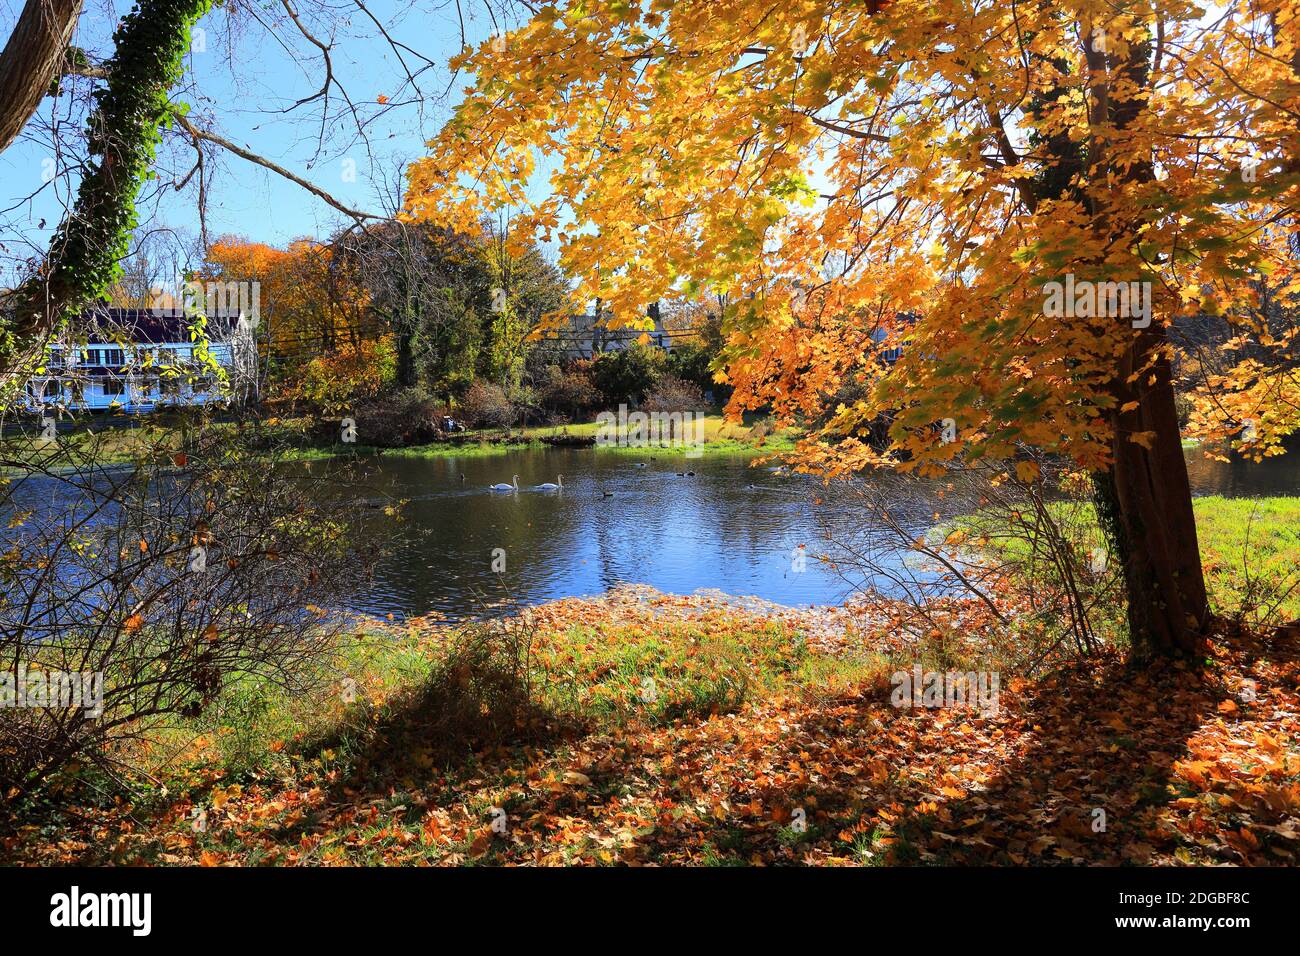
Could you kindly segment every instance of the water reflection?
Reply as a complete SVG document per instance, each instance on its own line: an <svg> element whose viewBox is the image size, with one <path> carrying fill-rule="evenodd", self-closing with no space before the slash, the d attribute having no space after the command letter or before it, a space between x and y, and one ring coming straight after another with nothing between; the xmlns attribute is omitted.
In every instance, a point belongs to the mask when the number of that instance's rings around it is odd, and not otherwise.
<svg viewBox="0 0 1300 956"><path fill-rule="evenodd" d="M583 450L524 450L501 456L427 459L392 457L380 461L373 476L375 500L410 499L398 525L376 509L374 521L391 524L395 543L359 610L400 616L438 611L453 617L473 615L503 600L530 604L565 596L600 593L620 583L646 583L668 593L688 594L704 587L794 605L840 603L851 589L837 572L809 558L797 572L796 549L805 544L810 555L826 537L868 534L855 498L803 477L780 474L738 458L687 459L666 453L641 458ZM1194 493L1236 496L1300 494L1300 457L1293 455L1259 464L1212 462L1193 452L1188 459ZM934 500L900 481L896 511L921 529L932 523ZM519 492L489 492L490 486L518 474ZM504 549L505 574L493 573L492 560L494 548ZM968 510L971 503L949 498L943 505L950 514ZM541 482L553 482L563 473L563 491L534 491Z"/></svg>
<svg viewBox="0 0 1300 956"><path fill-rule="evenodd" d="M830 536L839 541L879 540L885 532L870 526L859 497L839 483L829 486L734 458L688 458L665 451L639 456L579 449L532 449L488 457L424 458L387 456L368 463L362 510L365 522L387 545L372 582L360 582L353 610L400 617L437 611L454 618L477 615L502 602L532 604L564 596L597 594L623 583L645 583L666 592L688 594L705 587L791 605L840 603L854 588L838 572L814 559ZM1191 450L1187 458L1194 493L1245 496L1300 494L1300 453L1260 462L1214 462ZM912 481L888 475L871 478L903 525L919 534L940 519L972 510L976 503L950 493L940 501ZM62 514L74 521L82 492L67 481L33 478L23 483L11 505ZM106 486L128 478L121 469L105 469L93 480ZM510 481L518 474L519 491L490 491L490 485ZM504 551L505 573L493 571L494 548ZM395 519L384 506L400 500L409 502ZM537 490L563 473L563 490ZM336 465L319 462L303 466L315 474Z"/></svg>
<svg viewBox="0 0 1300 956"><path fill-rule="evenodd" d="M1217 495L1227 497L1249 497L1292 496L1300 494L1300 451L1266 459L1256 464L1235 456L1228 462L1211 460L1198 450L1189 450L1186 457L1194 496Z"/></svg>

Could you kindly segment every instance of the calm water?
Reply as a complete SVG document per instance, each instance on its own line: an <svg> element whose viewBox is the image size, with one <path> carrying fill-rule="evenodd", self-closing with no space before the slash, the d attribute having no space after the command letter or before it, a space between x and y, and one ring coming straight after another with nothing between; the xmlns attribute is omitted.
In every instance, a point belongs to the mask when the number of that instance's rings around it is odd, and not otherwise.
<svg viewBox="0 0 1300 956"><path fill-rule="evenodd" d="M861 505L854 494L799 476L784 475L740 458L685 459L678 455L639 458L588 450L523 450L500 456L432 459L384 458L371 476L370 502L408 498L404 522L396 523L375 509L373 521L392 536L392 548L358 610L400 617L436 611L455 617L476 614L502 601L532 604L564 596L597 594L621 583L645 583L667 593L689 594L704 587L795 606L841 602L853 587L834 571L809 558L802 574L793 571L793 552L801 545L816 554L826 539L871 538L874 530L863 527ZM1188 459L1195 493L1240 496L1300 494L1300 456L1294 454L1260 464L1210 462L1193 452ZM912 483L890 482L891 509L919 531L933 524L935 501ZM565 475L563 492L538 492L531 486L556 480L557 471ZM493 493L486 486L510 480L519 475L520 492ZM970 503L948 498L941 506L950 514L966 510ZM505 549L505 573L492 569L493 549Z"/></svg>

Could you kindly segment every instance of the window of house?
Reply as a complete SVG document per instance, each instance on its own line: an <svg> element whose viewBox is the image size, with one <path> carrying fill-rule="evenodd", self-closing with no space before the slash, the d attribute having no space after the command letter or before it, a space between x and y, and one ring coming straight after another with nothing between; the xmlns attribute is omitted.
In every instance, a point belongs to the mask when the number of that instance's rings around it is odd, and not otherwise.
<svg viewBox="0 0 1300 956"><path fill-rule="evenodd" d="M85 353L85 360L88 365L96 366L100 364L102 359L102 350L99 348L88 348Z"/></svg>
<svg viewBox="0 0 1300 956"><path fill-rule="evenodd" d="M104 362L107 367L119 368L125 363L123 349L117 348L104 349Z"/></svg>
<svg viewBox="0 0 1300 956"><path fill-rule="evenodd" d="M106 396L121 396L125 391L123 382L119 380L105 380L102 385L102 393Z"/></svg>

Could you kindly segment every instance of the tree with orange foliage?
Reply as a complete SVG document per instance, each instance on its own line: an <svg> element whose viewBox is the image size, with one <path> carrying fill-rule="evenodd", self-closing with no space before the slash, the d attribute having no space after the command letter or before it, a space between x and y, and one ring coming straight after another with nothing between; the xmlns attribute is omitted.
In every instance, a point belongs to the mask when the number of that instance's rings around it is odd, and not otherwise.
<svg viewBox="0 0 1300 956"><path fill-rule="evenodd" d="M305 239L295 241L282 249L233 237L224 237L211 245L201 279L260 283L260 335L270 351L270 361L282 372L291 375L315 357L346 347L355 352L363 339L377 339L380 330L366 328L363 296L355 284L335 267L335 253L330 245Z"/></svg>
<svg viewBox="0 0 1300 956"><path fill-rule="evenodd" d="M799 447L804 467L837 476L878 464L933 474L962 460L1013 460L1024 445L1055 451L1091 472L1102 516L1124 567L1133 644L1143 654L1194 653L1210 619L1174 398L1172 330L1185 315L1220 314L1277 361L1240 363L1204 385L1200 428L1228 434L1250 417L1252 448L1271 450L1296 423L1294 371L1286 371L1295 331L1274 336L1253 319L1265 279L1271 296L1293 303L1300 289L1289 242L1300 202L1300 4L1293 0L1246 0L1206 13L1188 0L975 3L970 0L796 0L776 5L748 0L588 0L543 8L502 43L484 45L453 62L476 75L476 87L409 175L410 214L456 227L508 206L518 229L558 241L579 301L604 300L620 324L636 325L648 302L702 292L727 295L725 374L736 387L731 410L768 405L784 418L823 417L826 426ZM886 412L893 417L887 449L872 449L860 436ZM825 401L850 380L862 383L858 398L826 414ZM554 165L548 193L538 198L531 179L543 154ZM897 362L881 362L884 350L902 346Z"/></svg>

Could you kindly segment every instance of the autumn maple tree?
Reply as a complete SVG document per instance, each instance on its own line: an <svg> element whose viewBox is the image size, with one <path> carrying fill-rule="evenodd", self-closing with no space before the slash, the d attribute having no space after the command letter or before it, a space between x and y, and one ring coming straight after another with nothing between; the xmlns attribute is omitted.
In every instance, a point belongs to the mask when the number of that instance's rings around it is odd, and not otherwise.
<svg viewBox="0 0 1300 956"><path fill-rule="evenodd" d="M1015 460L1025 445L1054 451L1091 473L1101 516L1124 565L1134 646L1146 653L1194 652L1210 619L1173 388L1174 330L1185 316L1222 316L1253 356L1201 381L1194 422L1206 433L1245 435L1254 453L1268 453L1297 422L1292 334L1267 330L1260 296L1291 303L1299 290L1292 253L1300 179L1300 3L1268 0L1209 8L1188 2L800 2L796 0L587 0L541 11L500 41L464 53L456 64L476 74L475 86L410 176L409 214L455 225L510 206L517 226L558 242L578 300L603 299L619 324L636 325L648 302L704 292L727 296L725 376L736 387L731 410L770 405L779 415L822 424L801 448L804 466L838 476L879 463L931 473L960 460ZM870 448L861 436L882 415L890 416L889 447ZM1074 291L1062 310L1047 307L1050 282ZM827 411L826 402L852 382L858 396ZM1130 308L1140 293L1150 295L1150 313ZM901 347L893 365L878 361L882 349Z"/></svg>
<svg viewBox="0 0 1300 956"><path fill-rule="evenodd" d="M259 283L259 319L265 322L274 358L299 362L346 345L355 346L363 336L363 311L366 299L349 277L334 267L334 253L331 245L304 239L292 241L283 249L234 237L224 237L209 246L200 281L242 281Z"/></svg>

